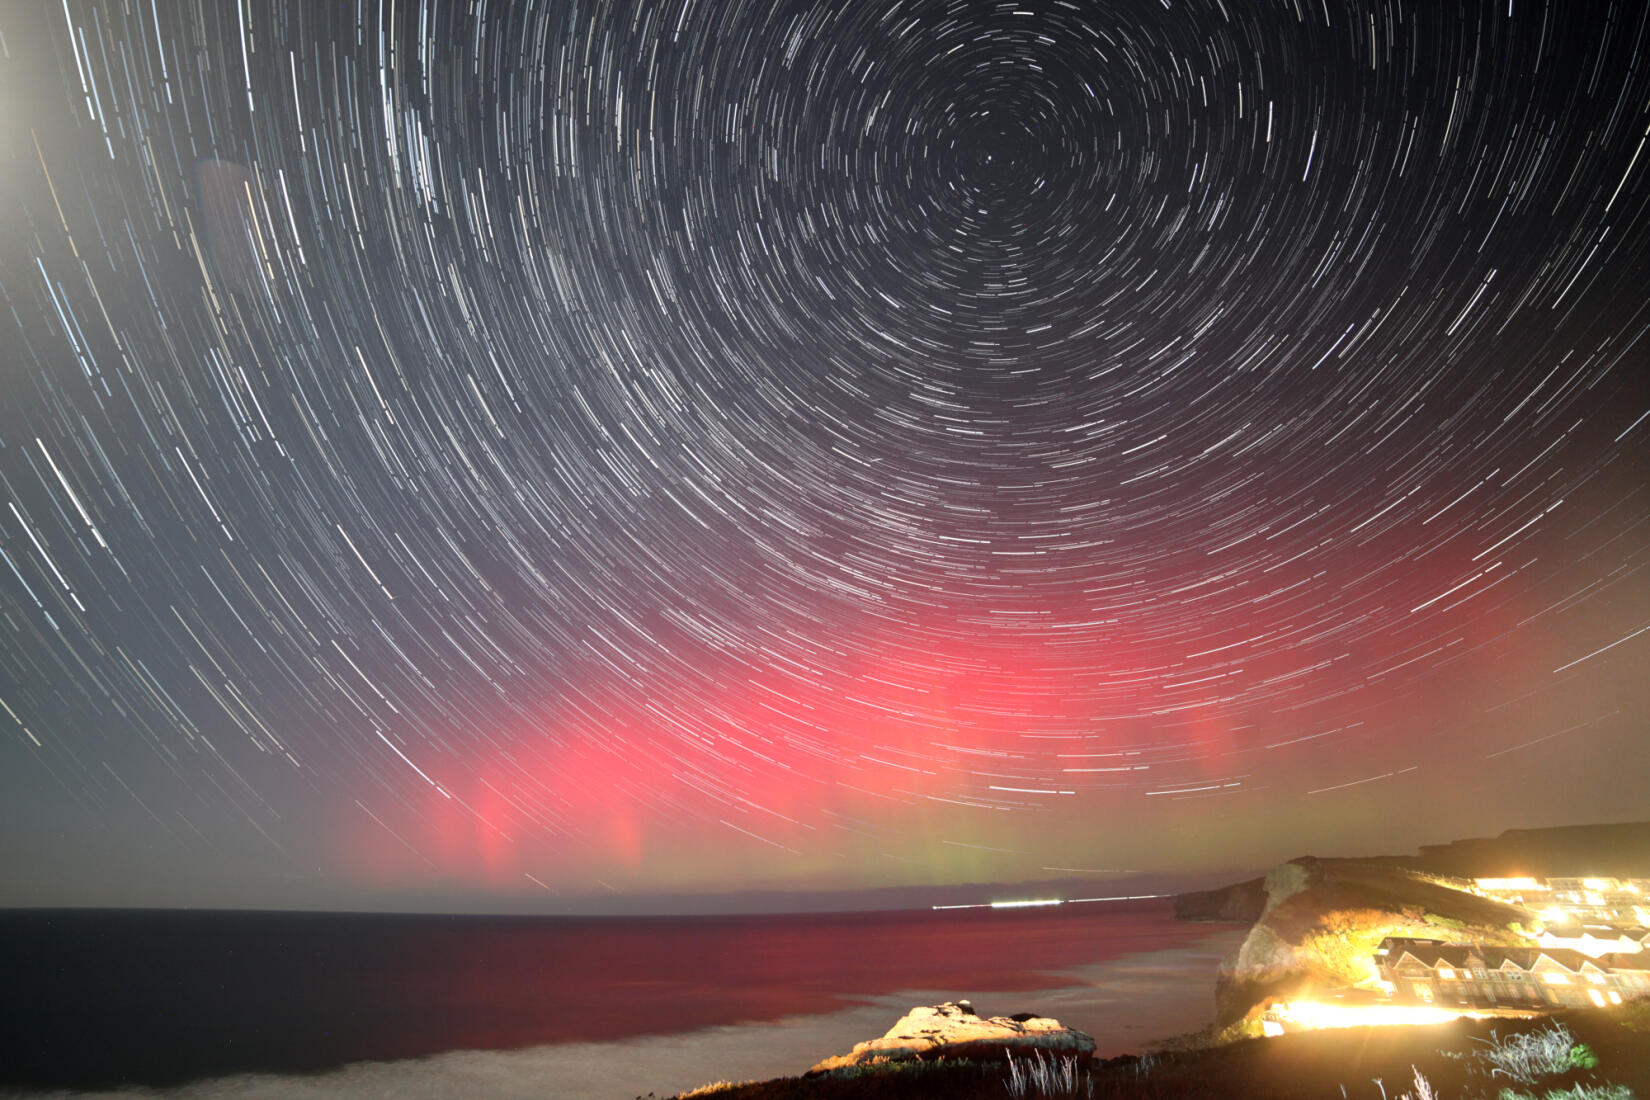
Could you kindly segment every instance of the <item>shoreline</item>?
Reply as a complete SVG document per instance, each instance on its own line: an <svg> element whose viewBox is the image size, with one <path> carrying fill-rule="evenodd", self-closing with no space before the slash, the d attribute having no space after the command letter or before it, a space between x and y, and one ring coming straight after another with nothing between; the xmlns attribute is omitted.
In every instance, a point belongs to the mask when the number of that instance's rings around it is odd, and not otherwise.
<svg viewBox="0 0 1650 1100"><path fill-rule="evenodd" d="M913 1006L967 997L985 1014L1034 1011L1093 1034L1100 1054L1141 1053L1148 1044L1194 1031L1213 1020L1215 965L1248 929L1213 924L1209 933L1183 945L1141 952L1044 973L1048 987L1022 990L913 989L854 998L859 1003L825 1012L598 1042L575 1042L496 1051L459 1050L399 1061L357 1063L311 1074L246 1074L206 1079L178 1087L101 1090L0 1090L0 1097L14 1100L79 1097L103 1100L215 1100L252 1095L280 1100L320 1100L339 1096L436 1100L467 1094L505 1100L576 1100L669 1096L717 1081L745 1081L799 1075L821 1059L850 1050L855 1043L878 1036Z"/></svg>
<svg viewBox="0 0 1650 1100"><path fill-rule="evenodd" d="M911 989L865 998L860 1005L831 1012L622 1041L637 1044L681 1044L680 1060L673 1062L669 1078L624 1096L644 1096L649 1090L662 1098L718 1080L741 1081L800 1075L821 1059L851 1050L854 1044L880 1035L914 1006L969 999L983 1016L1031 1011L1095 1036L1097 1057L1144 1052L1144 1047L1198 1030L1214 1019L1214 978L1219 960L1248 933L1224 924L1191 944L1137 953L1046 973L1063 984L1020 990ZM688 1071L689 1060L700 1068Z"/></svg>

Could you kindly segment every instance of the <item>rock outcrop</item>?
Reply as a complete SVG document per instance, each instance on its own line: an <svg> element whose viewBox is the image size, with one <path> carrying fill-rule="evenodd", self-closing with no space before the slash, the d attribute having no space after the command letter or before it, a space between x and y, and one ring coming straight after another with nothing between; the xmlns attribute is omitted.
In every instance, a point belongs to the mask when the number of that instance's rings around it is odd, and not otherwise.
<svg viewBox="0 0 1650 1100"><path fill-rule="evenodd" d="M1371 988L1378 979L1373 952L1385 936L1436 938L1508 946L1530 946L1538 919L1528 911L1486 900L1440 878L1378 860L1303 858L1278 866L1263 880L1267 902L1243 943L1223 961L1216 981L1217 1026L1231 1025L1271 996L1294 995L1305 989Z"/></svg>
<svg viewBox="0 0 1650 1100"><path fill-rule="evenodd" d="M1091 1058L1096 1043L1090 1035L1061 1025L1057 1020L1026 1013L982 1019L967 1000L913 1008L880 1038L856 1044L851 1053L825 1059L809 1070L810 1075L853 1066L902 1061L950 1059L1001 1059L1007 1052L1040 1049L1062 1057L1076 1056L1086 1062Z"/></svg>

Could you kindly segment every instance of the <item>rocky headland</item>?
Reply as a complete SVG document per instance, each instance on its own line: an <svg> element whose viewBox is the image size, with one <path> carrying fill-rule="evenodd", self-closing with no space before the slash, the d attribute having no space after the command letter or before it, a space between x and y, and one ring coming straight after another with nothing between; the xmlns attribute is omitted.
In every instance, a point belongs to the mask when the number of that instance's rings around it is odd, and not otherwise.
<svg viewBox="0 0 1650 1100"><path fill-rule="evenodd" d="M1251 924L1259 919L1266 906L1268 896L1264 877L1257 877L1230 886L1209 890L1184 893L1174 897L1174 911L1177 920Z"/></svg>
<svg viewBox="0 0 1650 1100"><path fill-rule="evenodd" d="M1386 936L1426 938L1500 946L1531 946L1542 929L1539 915L1473 894L1473 877L1506 875L1635 877L1650 870L1650 821L1507 831L1494 838L1478 838L1422 847L1418 856L1385 856L1359 859L1297 858L1263 876L1220 889L1179 895L1174 902L1178 919L1252 923L1242 944L1223 961L1216 979L1216 1033L1242 1034L1268 1000L1313 991L1373 990L1378 979L1374 951Z"/></svg>
<svg viewBox="0 0 1650 1100"><path fill-rule="evenodd" d="M1485 899L1466 891L1467 882L1452 882L1383 861L1302 857L1279 866L1260 881L1264 898L1245 941L1220 965L1215 992L1217 1028L1235 1024L1273 997L1295 996L1307 990L1374 989L1378 978L1374 952L1386 936L1468 940L1479 943L1508 946L1530 945L1537 919L1527 911ZM1233 888L1235 900L1227 906L1204 906L1222 912L1253 903L1253 892L1247 882Z"/></svg>

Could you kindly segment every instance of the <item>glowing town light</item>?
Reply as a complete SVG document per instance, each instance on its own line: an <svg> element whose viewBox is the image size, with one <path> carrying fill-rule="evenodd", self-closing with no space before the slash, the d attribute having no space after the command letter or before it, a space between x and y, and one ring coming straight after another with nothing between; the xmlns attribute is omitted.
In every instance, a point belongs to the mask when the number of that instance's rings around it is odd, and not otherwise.
<svg viewBox="0 0 1650 1100"><path fill-rule="evenodd" d="M1510 877L1508 878L1480 878L1476 880L1477 884L1481 889L1492 890L1538 890L1541 886L1531 877Z"/></svg>
<svg viewBox="0 0 1650 1100"><path fill-rule="evenodd" d="M1602 992L1596 989L1588 990L1590 998L1596 1006L1603 1007L1606 1002Z"/></svg>
<svg viewBox="0 0 1650 1100"><path fill-rule="evenodd" d="M1615 991L1608 991L1608 1000L1613 1005L1620 1005L1622 1001L1621 995Z"/></svg>
<svg viewBox="0 0 1650 1100"><path fill-rule="evenodd" d="M1284 1025L1280 1031L1293 1024L1298 1029L1315 1030L1373 1026L1407 1026L1445 1023L1461 1018L1484 1018L1481 1012L1435 1006L1386 1004L1352 1005L1312 1001L1291 1001L1273 1008L1269 1014ZM1266 1034L1272 1034L1271 1029L1262 1027Z"/></svg>
<svg viewBox="0 0 1650 1100"><path fill-rule="evenodd" d="M1569 981L1568 976L1560 973L1548 973L1541 975L1541 979L1548 984L1553 985L1568 985Z"/></svg>
<svg viewBox="0 0 1650 1100"><path fill-rule="evenodd" d="M1439 974L1442 979L1447 980L1454 980L1456 976L1455 972L1452 968L1446 967L1439 967Z"/></svg>

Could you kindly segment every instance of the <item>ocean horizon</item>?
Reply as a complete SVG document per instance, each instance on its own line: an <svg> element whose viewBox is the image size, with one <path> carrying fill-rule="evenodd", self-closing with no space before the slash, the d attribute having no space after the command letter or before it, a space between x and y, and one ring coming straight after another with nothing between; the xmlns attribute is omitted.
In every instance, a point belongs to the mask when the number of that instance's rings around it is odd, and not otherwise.
<svg viewBox="0 0 1650 1100"><path fill-rule="evenodd" d="M1230 927L1178 923L1167 901L1131 901L1041 908L695 917L506 917L187 911L15 911L0 915L0 959L19 989L0 1070L0 1095L38 1097L84 1094L211 1100L219 1097L422 1096L571 1097L665 1095L707 1082L793 1074L884 1031L912 1005L968 997L984 1015L1034 1011L1095 1035L1101 1054L1122 1053L1200 1026L1212 1017L1215 967L1241 934Z"/></svg>

